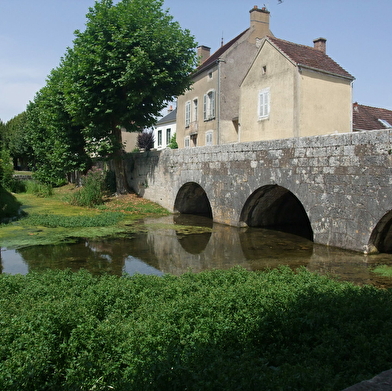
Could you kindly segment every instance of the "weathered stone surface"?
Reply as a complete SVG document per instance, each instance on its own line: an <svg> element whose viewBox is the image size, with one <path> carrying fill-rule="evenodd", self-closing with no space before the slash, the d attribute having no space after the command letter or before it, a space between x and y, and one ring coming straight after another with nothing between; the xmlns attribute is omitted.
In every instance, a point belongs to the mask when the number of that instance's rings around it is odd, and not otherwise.
<svg viewBox="0 0 392 391"><path fill-rule="evenodd" d="M385 371L380 374L369 380L363 381L355 385L348 387L342 391L392 391L392 368L391 370Z"/></svg>
<svg viewBox="0 0 392 391"><path fill-rule="evenodd" d="M392 130L353 133L242 143L229 145L158 151L130 154L127 163L129 185L140 195L160 204L169 210L174 211L176 198L182 186L193 181L205 191L212 208L213 219L218 222L236 226L242 225L241 213L249 197L264 186L278 185L293 193L302 205L310 221L315 242L358 251L366 251L372 247L372 232L377 232L377 225L392 209Z"/></svg>

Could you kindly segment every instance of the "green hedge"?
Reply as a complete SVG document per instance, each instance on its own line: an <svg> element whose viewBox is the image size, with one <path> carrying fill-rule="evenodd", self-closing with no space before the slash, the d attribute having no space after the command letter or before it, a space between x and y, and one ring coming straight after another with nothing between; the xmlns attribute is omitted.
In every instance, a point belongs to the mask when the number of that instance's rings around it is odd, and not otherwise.
<svg viewBox="0 0 392 391"><path fill-rule="evenodd" d="M291 390L339 390L392 367L392 295L389 291L337 282L300 269L296 274L287 268L255 273L235 268L228 271L211 271L174 277L136 276L119 278L112 276L94 277L84 271L74 274L68 271L37 274L0 276L0 390Z"/></svg>

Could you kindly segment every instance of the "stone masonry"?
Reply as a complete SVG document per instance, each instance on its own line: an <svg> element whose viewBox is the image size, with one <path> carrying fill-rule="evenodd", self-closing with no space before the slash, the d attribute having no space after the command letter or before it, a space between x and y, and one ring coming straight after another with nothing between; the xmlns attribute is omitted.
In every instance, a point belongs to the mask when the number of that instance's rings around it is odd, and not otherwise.
<svg viewBox="0 0 392 391"><path fill-rule="evenodd" d="M314 242L364 252L374 251L373 244L381 230L387 225L392 207L391 142L392 130L352 133L234 144L173 150L153 151L129 154L126 162L129 185L140 195L174 212L175 200L182 186L191 182L200 185L207 195L215 222L236 226L241 226L240 216L246 201L260 187L268 185L278 185L292 192L303 206L312 227Z"/></svg>

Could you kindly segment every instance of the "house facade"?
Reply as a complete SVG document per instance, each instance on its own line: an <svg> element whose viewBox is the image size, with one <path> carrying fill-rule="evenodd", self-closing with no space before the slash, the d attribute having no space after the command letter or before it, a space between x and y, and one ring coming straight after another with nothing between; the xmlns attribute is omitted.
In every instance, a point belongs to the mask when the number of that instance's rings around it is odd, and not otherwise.
<svg viewBox="0 0 392 391"><path fill-rule="evenodd" d="M176 134L176 126L177 108L173 110L170 106L168 114L159 120L154 128L154 148L158 150L165 149L170 142L172 137Z"/></svg>
<svg viewBox="0 0 392 391"><path fill-rule="evenodd" d="M259 9L256 5L250 12L250 27L211 55L208 47L200 46L197 51L202 62L194 72L192 88L183 95L178 97L177 108L177 141L179 148L284 138L346 132L352 131L352 83L355 78L346 71L326 54L326 40L322 38L315 40L313 47L291 43L274 37L270 30L270 12L264 7Z"/></svg>
<svg viewBox="0 0 392 391"><path fill-rule="evenodd" d="M198 49L201 64L195 71L193 75L193 85L185 94L178 97L177 106L177 141L179 148L209 145L216 145L238 142L238 124L240 91L239 86L241 82L257 54L260 42L264 36L272 34L269 28L270 13L264 8L260 9L255 6L250 12L250 27L244 31L232 40L219 48L214 54L210 55L210 48L201 45Z"/></svg>
<svg viewBox="0 0 392 391"><path fill-rule="evenodd" d="M352 83L355 78L346 71L326 54L326 40L322 38L314 40L314 47L296 44L273 37L266 37L262 40L259 52L241 84L240 89L239 142L252 141L350 132L352 128Z"/></svg>

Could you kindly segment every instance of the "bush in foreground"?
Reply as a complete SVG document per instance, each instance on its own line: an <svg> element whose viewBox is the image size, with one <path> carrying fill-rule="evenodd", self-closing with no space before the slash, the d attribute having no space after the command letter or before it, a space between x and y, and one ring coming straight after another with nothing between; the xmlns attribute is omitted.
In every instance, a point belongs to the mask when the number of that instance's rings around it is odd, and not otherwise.
<svg viewBox="0 0 392 391"><path fill-rule="evenodd" d="M228 271L211 271L174 277L135 276L119 278L111 276L94 277L86 272L50 272L38 274L0 276L0 389L15 390L274 390L339 390L392 367L392 294L388 291L337 282L302 269L295 273L287 268L257 273L236 268Z"/></svg>

